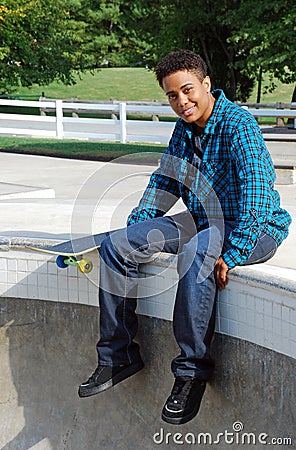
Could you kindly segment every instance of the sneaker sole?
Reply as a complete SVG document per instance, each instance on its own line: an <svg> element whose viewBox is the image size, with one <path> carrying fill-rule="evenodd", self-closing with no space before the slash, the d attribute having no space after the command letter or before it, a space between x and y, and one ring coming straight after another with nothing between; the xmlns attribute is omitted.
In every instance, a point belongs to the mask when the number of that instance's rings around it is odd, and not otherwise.
<svg viewBox="0 0 296 450"><path fill-rule="evenodd" d="M162 420L166 422L174 425L178 425L186 423L193 419L197 414L199 410L200 405L198 405L198 406L194 411L189 414L185 416L175 418L166 416L162 411L162 417L161 415Z"/></svg>
<svg viewBox="0 0 296 450"><path fill-rule="evenodd" d="M198 401L194 410L190 413L186 415L179 417L175 417L167 416L165 413L165 409L163 409L161 417L163 421L174 425L178 425L186 423L193 419L197 414L199 411L204 393L206 389L206 385L205 385L203 390L200 394L200 397Z"/></svg>
<svg viewBox="0 0 296 450"><path fill-rule="evenodd" d="M79 398L89 397L95 395L104 391L114 386L120 382L123 381L133 375L140 371L144 366L143 362L126 367L128 368L116 375L112 378L103 384L89 388L80 386L78 392Z"/></svg>

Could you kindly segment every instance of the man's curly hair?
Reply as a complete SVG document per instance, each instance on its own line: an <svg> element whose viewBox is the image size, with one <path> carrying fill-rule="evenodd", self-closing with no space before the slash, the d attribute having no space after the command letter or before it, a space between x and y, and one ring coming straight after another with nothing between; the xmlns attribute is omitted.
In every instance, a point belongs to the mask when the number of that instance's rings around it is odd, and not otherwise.
<svg viewBox="0 0 296 450"><path fill-rule="evenodd" d="M179 50L177 51L173 51L169 53L163 58L158 63L154 70L156 77L160 86L163 87L162 84L163 78L178 71L185 71L192 72L196 74L201 82L207 75L207 66L205 62L201 57L201 56L189 50Z"/></svg>

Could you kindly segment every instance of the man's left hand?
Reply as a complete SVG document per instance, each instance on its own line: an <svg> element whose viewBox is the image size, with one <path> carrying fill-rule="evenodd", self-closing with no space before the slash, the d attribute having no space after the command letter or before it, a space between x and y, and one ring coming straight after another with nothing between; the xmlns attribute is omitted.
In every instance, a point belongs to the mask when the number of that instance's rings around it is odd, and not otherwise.
<svg viewBox="0 0 296 450"><path fill-rule="evenodd" d="M214 270L216 283L219 289L221 289L221 290L225 288L228 281L227 278L228 267L226 263L224 261L222 257L220 257L216 262Z"/></svg>

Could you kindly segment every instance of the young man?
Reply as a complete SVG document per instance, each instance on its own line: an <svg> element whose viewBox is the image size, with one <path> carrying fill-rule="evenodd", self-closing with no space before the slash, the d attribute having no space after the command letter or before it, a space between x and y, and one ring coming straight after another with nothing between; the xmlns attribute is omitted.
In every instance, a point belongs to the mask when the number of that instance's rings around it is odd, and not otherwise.
<svg viewBox="0 0 296 450"><path fill-rule="evenodd" d="M165 93L172 108L179 117L168 147L161 159L160 166L152 175L142 198L128 218L128 227L110 234L104 241L100 250L100 339L97 345L98 366L93 375L79 387L79 396L86 397L101 392L141 370L143 366L138 344L134 340L137 329L136 309L138 265L150 260L155 252L164 251L178 254L178 267L179 281L175 302L173 323L175 337L181 352L172 362L172 371L175 377L173 389L163 408L162 417L167 423L178 424L188 422L197 414L206 385L214 369L214 363L210 355L210 343L214 331L215 303L217 288L223 289L227 282L227 272L235 266L263 262L270 258L287 235L291 217L280 205L279 194L274 188L275 177L273 164L256 121L247 111L227 100L221 90L212 91L205 62L199 56L190 51L183 50L170 53L160 61L155 70L158 81ZM174 216L164 215L180 197L188 210Z"/></svg>

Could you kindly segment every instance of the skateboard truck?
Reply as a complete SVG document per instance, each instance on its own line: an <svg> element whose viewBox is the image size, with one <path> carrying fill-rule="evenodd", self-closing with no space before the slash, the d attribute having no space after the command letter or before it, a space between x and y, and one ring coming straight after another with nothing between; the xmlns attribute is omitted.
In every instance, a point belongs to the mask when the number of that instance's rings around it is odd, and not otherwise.
<svg viewBox="0 0 296 450"><path fill-rule="evenodd" d="M56 263L59 268L66 268L69 266L76 266L83 273L90 273L93 268L93 263L88 259L83 259L79 260L74 256L65 256L59 255L56 259Z"/></svg>
<svg viewBox="0 0 296 450"><path fill-rule="evenodd" d="M104 232L98 234L85 236L80 238L70 240L53 245L49 245L40 247L28 246L30 250L36 251L57 256L56 261L56 265L60 268L64 269L70 266L78 267L79 271L86 274L90 272L93 268L93 264L91 260L84 258L84 255L93 251L98 251L103 241L110 233L108 232Z"/></svg>

